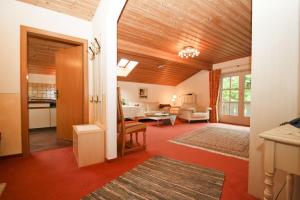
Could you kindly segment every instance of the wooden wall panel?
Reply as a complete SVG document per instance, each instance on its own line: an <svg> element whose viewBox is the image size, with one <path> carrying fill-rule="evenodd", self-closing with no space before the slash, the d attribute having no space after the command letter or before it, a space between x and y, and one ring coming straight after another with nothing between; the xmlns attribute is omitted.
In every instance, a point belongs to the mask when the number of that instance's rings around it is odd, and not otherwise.
<svg viewBox="0 0 300 200"><path fill-rule="evenodd" d="M87 20L92 20L97 8L100 1L101 0L50 0L19 0L19 1L35 5L41 7L45 8L59 12L73 16Z"/></svg>
<svg viewBox="0 0 300 200"><path fill-rule="evenodd" d="M27 58L28 56L28 69L29 73L48 74L55 74L55 52L61 49L70 48L70 47L74 47L74 45L61 42L43 39L37 37L29 36L28 39L28 53Z"/></svg>
<svg viewBox="0 0 300 200"><path fill-rule="evenodd" d="M20 94L13 94L15 93L8 94L0 93L0 131L2 134L2 138L0 148L0 157L3 156L19 154L22 152L21 137L21 111Z"/></svg>

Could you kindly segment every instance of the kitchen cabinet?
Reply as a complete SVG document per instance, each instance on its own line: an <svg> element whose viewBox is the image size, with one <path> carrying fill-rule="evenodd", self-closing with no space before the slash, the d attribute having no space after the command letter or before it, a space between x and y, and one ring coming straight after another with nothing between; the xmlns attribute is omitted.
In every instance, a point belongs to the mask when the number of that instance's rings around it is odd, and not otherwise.
<svg viewBox="0 0 300 200"><path fill-rule="evenodd" d="M56 108L50 108L50 127L56 127Z"/></svg>
<svg viewBox="0 0 300 200"><path fill-rule="evenodd" d="M36 107L33 105L29 105L29 129L40 128L56 127L56 108L44 107Z"/></svg>
<svg viewBox="0 0 300 200"><path fill-rule="evenodd" d="M35 109L29 109L29 127L30 129L37 128L41 128L50 127L50 115L49 108L37 108Z"/></svg>

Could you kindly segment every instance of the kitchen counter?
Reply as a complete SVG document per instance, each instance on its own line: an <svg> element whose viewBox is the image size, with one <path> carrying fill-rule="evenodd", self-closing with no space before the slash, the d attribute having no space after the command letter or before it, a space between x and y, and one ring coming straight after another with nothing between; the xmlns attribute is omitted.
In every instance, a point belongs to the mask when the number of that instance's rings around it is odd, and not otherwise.
<svg viewBox="0 0 300 200"><path fill-rule="evenodd" d="M44 108L55 108L56 106L56 100L50 99L32 99L28 101L29 109Z"/></svg>

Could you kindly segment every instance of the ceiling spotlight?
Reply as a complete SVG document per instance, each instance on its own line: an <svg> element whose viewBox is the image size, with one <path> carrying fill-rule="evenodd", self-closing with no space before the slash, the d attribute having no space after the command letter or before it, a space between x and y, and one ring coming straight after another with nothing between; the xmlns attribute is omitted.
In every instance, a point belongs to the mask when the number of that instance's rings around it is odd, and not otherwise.
<svg viewBox="0 0 300 200"><path fill-rule="evenodd" d="M159 64L158 69L168 66L166 65L162 64L164 65L160 65Z"/></svg>

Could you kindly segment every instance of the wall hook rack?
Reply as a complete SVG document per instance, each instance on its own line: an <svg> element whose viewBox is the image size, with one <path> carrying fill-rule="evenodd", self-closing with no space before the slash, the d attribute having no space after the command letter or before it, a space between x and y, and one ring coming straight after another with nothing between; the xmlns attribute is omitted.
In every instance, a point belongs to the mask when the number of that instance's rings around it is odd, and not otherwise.
<svg viewBox="0 0 300 200"><path fill-rule="evenodd" d="M101 49L101 47L97 39L98 38L94 38L94 41L91 42L89 47L89 51L90 59L93 60L95 59L95 56L99 54Z"/></svg>
<svg viewBox="0 0 300 200"><path fill-rule="evenodd" d="M93 51L92 47L89 47L89 56L90 60L94 60L95 56L95 52Z"/></svg>

